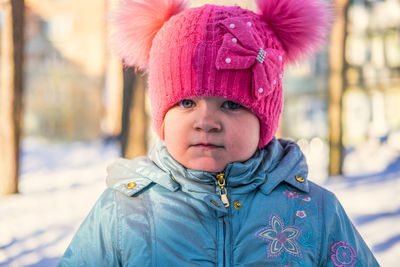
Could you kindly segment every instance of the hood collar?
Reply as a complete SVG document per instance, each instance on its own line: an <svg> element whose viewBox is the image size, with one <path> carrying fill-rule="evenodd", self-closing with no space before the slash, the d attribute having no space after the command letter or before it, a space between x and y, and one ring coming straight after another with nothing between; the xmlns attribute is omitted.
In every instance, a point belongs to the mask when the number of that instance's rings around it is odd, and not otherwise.
<svg viewBox="0 0 400 267"><path fill-rule="evenodd" d="M107 185L129 196L137 194L152 183L156 183L171 191L175 191L180 188L185 192L199 199L207 199L209 198L218 202L216 173L187 169L175 160L168 152L164 142L160 141L155 146L148 157L139 157L132 160L128 159L119 159L108 167ZM266 195L270 194L276 186L283 182L285 182L302 191L308 192L309 188L307 180L308 169L304 156L295 142L273 139L267 146L256 151L252 158L244 162L236 162L228 164L224 170L226 181L226 186L230 195L245 194L257 188Z"/></svg>
<svg viewBox="0 0 400 267"><path fill-rule="evenodd" d="M228 164L223 172L224 172L228 189L230 194L245 194L259 187L263 193L268 194L277 186L284 181L302 191L308 192L308 184L307 180L308 168L303 154L297 144L291 141L281 140L274 139L265 147L257 150L251 158L244 162L236 162ZM163 141L159 141L152 150L149 155L150 158L163 172L168 173L171 179L165 179L166 175L153 175L150 179L159 184L171 190L177 190L180 186L183 191L191 194L200 198L204 198L205 194L212 194L216 193L217 183L216 177L217 173L194 170L185 168L170 155Z"/></svg>

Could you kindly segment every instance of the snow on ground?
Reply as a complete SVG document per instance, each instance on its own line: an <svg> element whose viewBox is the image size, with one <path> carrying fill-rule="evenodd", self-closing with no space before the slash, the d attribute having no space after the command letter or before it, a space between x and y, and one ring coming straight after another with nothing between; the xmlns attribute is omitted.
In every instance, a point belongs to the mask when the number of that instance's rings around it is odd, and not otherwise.
<svg viewBox="0 0 400 267"><path fill-rule="evenodd" d="M0 266L18 267L23 266L56 266L65 249L71 240L72 236L101 193L105 188L106 165L110 163L118 157L118 147L110 144L105 145L100 142L64 144L62 145L48 144L34 140L25 140L23 145L22 168L20 187L21 194L0 198Z"/></svg>
<svg viewBox="0 0 400 267"><path fill-rule="evenodd" d="M119 156L118 145L111 143L104 143L100 141L88 143L52 144L37 140L27 139L23 144L21 181L20 182L20 194L0 198L0 267L20 267L24 266L39 267L51 267L56 265L80 224L105 187L106 166ZM336 194L368 244L373 249L378 260L382 266L389 267L398 266L397 260L400 253L400 160L392 164L392 168L379 175L367 175L342 179L336 176L323 184Z"/></svg>
<svg viewBox="0 0 400 267"><path fill-rule="evenodd" d="M383 174L359 177L350 177L344 181L340 181L339 178L333 178L328 182L324 186L335 193L359 231L369 246L373 251L381 266L388 267L394 267L399 266L398 260L400 253L400 171Z"/></svg>

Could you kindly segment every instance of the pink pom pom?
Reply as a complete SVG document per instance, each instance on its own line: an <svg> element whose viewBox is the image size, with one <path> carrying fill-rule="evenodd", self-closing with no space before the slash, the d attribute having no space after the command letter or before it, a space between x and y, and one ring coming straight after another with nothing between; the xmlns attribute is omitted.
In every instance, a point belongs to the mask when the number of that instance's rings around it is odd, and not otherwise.
<svg viewBox="0 0 400 267"><path fill-rule="evenodd" d="M256 0L256 4L263 18L270 26L281 42L286 52L287 61L291 62L300 59L316 50L324 41L328 32L333 16L331 7L326 1L320 0Z"/></svg>
<svg viewBox="0 0 400 267"><path fill-rule="evenodd" d="M162 26L171 17L188 8L189 4L186 0L123 0L118 8L111 17L111 22L115 28L115 32L111 36L111 41L117 52L124 62L124 66L134 66L140 69L146 69L148 64L150 51L153 39Z"/></svg>

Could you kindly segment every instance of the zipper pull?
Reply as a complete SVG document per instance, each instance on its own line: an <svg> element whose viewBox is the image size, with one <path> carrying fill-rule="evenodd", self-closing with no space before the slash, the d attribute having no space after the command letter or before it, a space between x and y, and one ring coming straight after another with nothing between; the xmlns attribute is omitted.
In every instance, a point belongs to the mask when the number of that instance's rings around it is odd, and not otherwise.
<svg viewBox="0 0 400 267"><path fill-rule="evenodd" d="M225 187L226 181L225 183L224 173L220 173L216 176L218 183L218 184L220 188L220 193L219 191L221 201L227 209L230 205L227 194L227 190Z"/></svg>

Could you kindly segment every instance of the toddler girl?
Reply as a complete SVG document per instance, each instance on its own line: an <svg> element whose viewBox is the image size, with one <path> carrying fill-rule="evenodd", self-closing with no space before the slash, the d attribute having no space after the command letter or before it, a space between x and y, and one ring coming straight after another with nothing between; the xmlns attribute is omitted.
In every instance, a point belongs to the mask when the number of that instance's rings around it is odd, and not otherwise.
<svg viewBox="0 0 400 267"><path fill-rule="evenodd" d="M120 159L108 168L107 188L81 226L58 266L342 266L379 266L375 259L333 194L308 180L306 160L295 142L274 139L282 109L282 81L284 65L314 51L323 40L331 19L330 7L318 0L257 0L258 14L235 6L206 5L190 9L184 0L124 0L115 14L116 32L113 38L126 65L139 67L149 72L148 84L152 110L153 125L161 140L157 143L148 157L140 157L132 160Z"/></svg>

